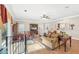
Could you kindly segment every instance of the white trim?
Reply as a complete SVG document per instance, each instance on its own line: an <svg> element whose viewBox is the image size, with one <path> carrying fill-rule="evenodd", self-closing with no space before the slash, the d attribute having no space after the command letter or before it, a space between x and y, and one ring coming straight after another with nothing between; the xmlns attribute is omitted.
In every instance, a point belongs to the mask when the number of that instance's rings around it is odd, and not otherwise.
<svg viewBox="0 0 79 59"><path fill-rule="evenodd" d="M79 40L79 38L77 37L72 37L72 39L77 40Z"/></svg>

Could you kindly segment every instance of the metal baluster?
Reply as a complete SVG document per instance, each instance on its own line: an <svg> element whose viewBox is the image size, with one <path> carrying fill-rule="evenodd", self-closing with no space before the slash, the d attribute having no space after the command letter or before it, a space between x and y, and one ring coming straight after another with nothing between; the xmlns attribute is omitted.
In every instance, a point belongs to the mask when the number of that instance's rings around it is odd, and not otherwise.
<svg viewBox="0 0 79 59"><path fill-rule="evenodd" d="M17 44L18 42L17 50L18 48L18 54L19 52L19 44L20 40L19 42L20 38L19 36L17 40L18 40Z"/></svg>
<svg viewBox="0 0 79 59"><path fill-rule="evenodd" d="M15 37L14 35L13 38L13 48L12 46L13 50L13 54L14 54L15 46L15 41L14 43Z"/></svg>
<svg viewBox="0 0 79 59"><path fill-rule="evenodd" d="M12 36L12 45L13 43L12 47L13 55L14 53L14 43L13 39L14 41L14 36Z"/></svg>
<svg viewBox="0 0 79 59"><path fill-rule="evenodd" d="M27 48L26 45L27 47L27 42L26 33L25 35L25 53L26 55Z"/></svg>
<svg viewBox="0 0 79 59"><path fill-rule="evenodd" d="M8 36L10 37L10 54L12 54L12 36Z"/></svg>
<svg viewBox="0 0 79 59"><path fill-rule="evenodd" d="M8 52L8 37L6 35L6 52Z"/></svg>

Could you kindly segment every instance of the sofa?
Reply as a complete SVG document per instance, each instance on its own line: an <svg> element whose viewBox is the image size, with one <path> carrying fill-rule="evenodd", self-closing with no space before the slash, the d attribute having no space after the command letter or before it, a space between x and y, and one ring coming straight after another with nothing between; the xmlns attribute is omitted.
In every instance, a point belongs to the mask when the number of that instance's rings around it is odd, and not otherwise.
<svg viewBox="0 0 79 59"><path fill-rule="evenodd" d="M71 45L71 36L70 36L65 32L59 31L61 32L53 31L55 32L50 32L46 35L41 37L42 41L43 44L48 47L52 49L54 49L58 47L61 47L59 46L66 43L64 42L68 42L66 41L70 39L70 47Z"/></svg>
<svg viewBox="0 0 79 59"><path fill-rule="evenodd" d="M55 30L54 32L51 32L46 35L48 36L43 36L41 37L42 41L43 44L49 48L54 49L57 47L58 47L59 43L58 45L58 40L59 32L58 34Z"/></svg>

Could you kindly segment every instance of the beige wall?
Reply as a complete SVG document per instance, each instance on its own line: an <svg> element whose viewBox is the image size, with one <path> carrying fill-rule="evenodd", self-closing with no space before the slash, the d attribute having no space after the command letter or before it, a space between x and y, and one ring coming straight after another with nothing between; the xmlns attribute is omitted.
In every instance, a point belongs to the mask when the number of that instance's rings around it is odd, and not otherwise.
<svg viewBox="0 0 79 59"><path fill-rule="evenodd" d="M66 32L74 38L72 39L78 39L79 41L79 17L74 17L76 18L70 18L64 19L60 21L56 22L59 23L63 23L67 25L65 27L64 30ZM71 30L69 25L71 24L74 24L75 25L73 30Z"/></svg>
<svg viewBox="0 0 79 59"><path fill-rule="evenodd" d="M30 26L28 25L35 23L33 24L38 24L38 30L40 34L44 33L45 30L46 32L46 28L44 28L48 26L49 30L51 30L52 31L57 29L57 23L65 23L66 25L64 31L65 31L70 35L76 38L79 38L79 17L74 17L76 18L65 18L61 20L55 21L51 21L47 20L49 21L39 20L40 21L36 20L28 20L24 21L26 31L29 31L30 30ZM69 25L70 24L75 24L74 30L70 30Z"/></svg>
<svg viewBox="0 0 79 59"><path fill-rule="evenodd" d="M30 31L30 24L38 24L38 30L39 34L43 35L43 33L48 33L46 32L56 30L56 26L55 21L54 23L51 19L50 21L48 20L31 20L27 19L23 21L21 21L17 20L21 23L24 23L25 29L25 31ZM48 30L47 28L48 26ZM23 28L23 27L22 26L22 28Z"/></svg>
<svg viewBox="0 0 79 59"><path fill-rule="evenodd" d="M47 20L49 21L44 20L46 21L42 20L27 20L25 21L24 22L26 31L30 31L30 24L38 24L38 30L40 34L44 34L42 33L47 32L47 26L49 31L52 27L52 25L51 21Z"/></svg>

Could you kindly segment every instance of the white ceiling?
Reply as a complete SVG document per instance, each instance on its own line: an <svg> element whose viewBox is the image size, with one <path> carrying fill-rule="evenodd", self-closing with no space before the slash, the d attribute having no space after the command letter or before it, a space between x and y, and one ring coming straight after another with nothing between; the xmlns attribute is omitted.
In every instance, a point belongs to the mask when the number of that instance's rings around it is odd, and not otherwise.
<svg viewBox="0 0 79 59"><path fill-rule="evenodd" d="M6 5L8 9L12 14L14 18L19 19L27 19L27 18L31 20L38 20L42 18L40 17L44 14L45 14L51 18L52 19L57 19L65 17L72 16L79 15L79 5L75 4L75 5L68 4L70 5L64 4L66 5L62 4L10 4ZM24 10L27 10L27 12L24 12ZM69 7L69 8L68 9L68 7Z"/></svg>

